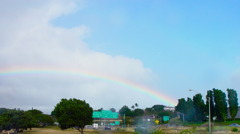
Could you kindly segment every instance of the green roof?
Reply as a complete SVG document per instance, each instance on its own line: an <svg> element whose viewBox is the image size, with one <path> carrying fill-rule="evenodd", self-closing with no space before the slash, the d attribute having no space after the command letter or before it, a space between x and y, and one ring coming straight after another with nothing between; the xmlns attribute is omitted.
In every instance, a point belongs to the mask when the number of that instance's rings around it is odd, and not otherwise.
<svg viewBox="0 0 240 134"><path fill-rule="evenodd" d="M118 119L118 115L120 115L118 113L107 110L103 110L101 111L95 111L93 112L93 116L91 117L96 118L103 118L114 119Z"/></svg>

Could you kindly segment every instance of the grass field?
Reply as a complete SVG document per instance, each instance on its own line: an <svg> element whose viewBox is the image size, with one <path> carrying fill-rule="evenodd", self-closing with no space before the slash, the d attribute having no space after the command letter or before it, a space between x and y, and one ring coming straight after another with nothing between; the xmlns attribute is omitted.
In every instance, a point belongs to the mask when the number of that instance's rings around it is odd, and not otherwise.
<svg viewBox="0 0 240 134"><path fill-rule="evenodd" d="M28 130L21 133L19 134L80 134L80 132L74 129L72 129L62 130L57 127L49 127L45 128L33 128L32 130ZM85 129L84 134L132 134L135 132L127 131L109 131L101 130L101 131L99 130ZM3 134L7 134L7 132L5 133L0 133Z"/></svg>
<svg viewBox="0 0 240 134"><path fill-rule="evenodd" d="M208 132L207 127L189 127L183 126L185 127L159 127L155 129L159 131L158 132L153 134L207 134ZM81 133L74 129L72 129L62 130L57 127L49 127L45 128L34 128L31 130L24 131L23 133L19 133L22 134L79 134ZM113 131L101 130L85 129L84 133L87 134L135 134L133 130L135 130L132 128L129 128L125 129L121 129L121 131ZM224 126L215 126L213 130L213 134L235 134L240 133L240 127L239 130L238 132L233 132L231 131L232 127ZM8 134L6 133L0 133L3 134Z"/></svg>

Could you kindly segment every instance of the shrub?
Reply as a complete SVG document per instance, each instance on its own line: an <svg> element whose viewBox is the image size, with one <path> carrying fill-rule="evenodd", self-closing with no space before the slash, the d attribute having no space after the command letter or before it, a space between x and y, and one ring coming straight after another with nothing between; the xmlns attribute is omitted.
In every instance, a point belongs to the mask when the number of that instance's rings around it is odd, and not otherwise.
<svg viewBox="0 0 240 134"><path fill-rule="evenodd" d="M152 134L164 134L163 130L161 128L160 130L156 130L151 133Z"/></svg>
<svg viewBox="0 0 240 134"><path fill-rule="evenodd" d="M186 129L184 130L183 130L179 133L182 134L192 134L193 133L190 129Z"/></svg>
<svg viewBox="0 0 240 134"><path fill-rule="evenodd" d="M235 127L230 130L233 132L238 132L238 128Z"/></svg>

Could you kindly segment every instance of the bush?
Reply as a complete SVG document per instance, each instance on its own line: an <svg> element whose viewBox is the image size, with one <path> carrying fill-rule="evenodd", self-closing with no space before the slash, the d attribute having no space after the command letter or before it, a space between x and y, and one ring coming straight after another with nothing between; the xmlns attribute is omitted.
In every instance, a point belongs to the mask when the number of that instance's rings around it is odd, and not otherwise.
<svg viewBox="0 0 240 134"><path fill-rule="evenodd" d="M190 129L186 129L184 130L183 130L179 133L182 134L192 134L193 133Z"/></svg>
<svg viewBox="0 0 240 134"><path fill-rule="evenodd" d="M151 133L152 134L164 134L163 130L156 130Z"/></svg>
<svg viewBox="0 0 240 134"><path fill-rule="evenodd" d="M233 132L238 132L238 128L235 127L230 130Z"/></svg>

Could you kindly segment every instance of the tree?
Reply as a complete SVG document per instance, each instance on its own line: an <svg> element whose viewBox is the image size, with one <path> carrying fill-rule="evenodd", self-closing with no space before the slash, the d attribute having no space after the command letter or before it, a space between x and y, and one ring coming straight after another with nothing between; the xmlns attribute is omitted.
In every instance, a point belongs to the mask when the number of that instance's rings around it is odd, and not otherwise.
<svg viewBox="0 0 240 134"><path fill-rule="evenodd" d="M116 112L116 109L114 108L110 108L110 111L115 112Z"/></svg>
<svg viewBox="0 0 240 134"><path fill-rule="evenodd" d="M193 104L193 100L191 98L187 98L186 107L186 120L190 121L188 122L195 121L195 110Z"/></svg>
<svg viewBox="0 0 240 134"><path fill-rule="evenodd" d="M129 107L125 105L119 110L119 113L122 117L125 113L125 116L132 116L132 112L131 109L127 108Z"/></svg>
<svg viewBox="0 0 240 134"><path fill-rule="evenodd" d="M181 117L183 118L184 115L185 116L187 112L186 108L187 110L187 103L185 99L183 98L179 99L178 98L178 103L176 107L175 106L176 111L182 113ZM183 113L183 116L182 116L182 115Z"/></svg>
<svg viewBox="0 0 240 134"><path fill-rule="evenodd" d="M178 98L178 103L176 107L175 106L176 111L180 112L181 113L186 113L186 108L187 108L186 104L186 100L183 98L179 99Z"/></svg>
<svg viewBox="0 0 240 134"><path fill-rule="evenodd" d="M226 94L220 90L218 89L213 89L214 97L216 112L216 114L218 118L224 121L226 121L227 115L227 107Z"/></svg>
<svg viewBox="0 0 240 134"><path fill-rule="evenodd" d="M145 111L145 114L149 115L153 113L153 109L151 108L145 108L144 113Z"/></svg>
<svg viewBox="0 0 240 134"><path fill-rule="evenodd" d="M228 98L229 110L232 120L234 120L238 111L238 101L237 92L233 89L227 89L228 94Z"/></svg>
<svg viewBox="0 0 240 134"><path fill-rule="evenodd" d="M54 113L57 120L59 124L61 129L65 129L69 128L74 127L82 134L84 133L84 127L87 125L91 125L93 122L92 114L93 112L92 106L91 108L90 105L84 101L73 98L74 99L61 99L61 101L56 105L53 113Z"/></svg>
<svg viewBox="0 0 240 134"><path fill-rule="evenodd" d="M18 132L21 128L22 130L24 129L31 128L33 119L33 117L26 112L19 110L9 110L5 112L0 116L0 121L1 129L4 130L10 130L12 129Z"/></svg>
<svg viewBox="0 0 240 134"><path fill-rule="evenodd" d="M165 106L163 105L155 105L153 106L152 107L152 108L155 113L159 113L159 112L163 111Z"/></svg>
<svg viewBox="0 0 240 134"><path fill-rule="evenodd" d="M195 119L195 111L193 106L193 102L191 98L187 98L187 102L184 98L182 98L178 100L178 103L176 107L175 106L176 110L177 111L183 114L184 114L184 118L188 121L194 121Z"/></svg>
<svg viewBox="0 0 240 134"><path fill-rule="evenodd" d="M136 106L132 105L131 108L134 109L135 107Z"/></svg>
<svg viewBox="0 0 240 134"><path fill-rule="evenodd" d="M195 111L196 119L198 121L203 121L205 117L205 113L204 115L205 110L205 106L204 102L202 98L202 95L200 94L196 94L193 98L193 103Z"/></svg>
<svg viewBox="0 0 240 134"><path fill-rule="evenodd" d="M134 117L141 116L144 114L144 110L143 110L139 108L135 109L134 108L133 115Z"/></svg>
<svg viewBox="0 0 240 134"><path fill-rule="evenodd" d="M46 126L53 125L54 124L54 120L53 119L50 115L42 114L41 114L40 118L40 122L42 126Z"/></svg>
<svg viewBox="0 0 240 134"><path fill-rule="evenodd" d="M104 109L102 108L101 108L96 111L102 111Z"/></svg>
<svg viewBox="0 0 240 134"><path fill-rule="evenodd" d="M136 109L138 106L138 104L136 102L135 105Z"/></svg>
<svg viewBox="0 0 240 134"><path fill-rule="evenodd" d="M39 110L35 109L31 109L33 110L29 110L25 112L29 113L34 119L34 126L44 126L53 125L54 123L54 122L53 118L49 115L47 115L43 114L43 112Z"/></svg>
<svg viewBox="0 0 240 134"><path fill-rule="evenodd" d="M159 118L160 117L167 116L172 116L170 117L174 116L174 113L171 111L162 111L158 113Z"/></svg>

